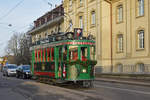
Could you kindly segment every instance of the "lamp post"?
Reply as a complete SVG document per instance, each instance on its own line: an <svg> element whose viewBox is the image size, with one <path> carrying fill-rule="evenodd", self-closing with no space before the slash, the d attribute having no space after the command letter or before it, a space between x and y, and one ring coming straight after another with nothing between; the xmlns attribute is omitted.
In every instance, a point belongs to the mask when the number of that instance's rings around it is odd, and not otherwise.
<svg viewBox="0 0 150 100"><path fill-rule="evenodd" d="M10 27L12 27L12 24L6 23L0 23L0 25L6 25Z"/></svg>

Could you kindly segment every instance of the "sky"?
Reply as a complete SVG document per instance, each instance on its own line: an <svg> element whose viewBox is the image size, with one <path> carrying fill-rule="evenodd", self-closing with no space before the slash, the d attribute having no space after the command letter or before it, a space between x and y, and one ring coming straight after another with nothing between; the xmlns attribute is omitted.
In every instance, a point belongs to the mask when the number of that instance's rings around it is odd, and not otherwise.
<svg viewBox="0 0 150 100"><path fill-rule="evenodd" d="M54 5L60 5L62 1L63 0L0 0L0 56L4 56L5 54L5 49L7 45L8 41L14 33L22 33L27 31L32 24L33 26L33 21L35 20L44 14L49 11L53 8L56 6ZM48 2L52 4L52 8L48 3ZM9 26L10 23L13 26Z"/></svg>

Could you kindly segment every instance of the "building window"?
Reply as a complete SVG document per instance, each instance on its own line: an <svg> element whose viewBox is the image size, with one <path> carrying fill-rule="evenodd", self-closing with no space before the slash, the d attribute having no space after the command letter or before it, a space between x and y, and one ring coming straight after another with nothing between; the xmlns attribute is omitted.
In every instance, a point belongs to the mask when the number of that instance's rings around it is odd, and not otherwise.
<svg viewBox="0 0 150 100"><path fill-rule="evenodd" d="M54 31L52 29L51 34L54 34Z"/></svg>
<svg viewBox="0 0 150 100"><path fill-rule="evenodd" d="M41 39L41 35L39 35L39 41Z"/></svg>
<svg viewBox="0 0 150 100"><path fill-rule="evenodd" d="M139 32L138 30L138 49L144 49L144 30L140 30Z"/></svg>
<svg viewBox="0 0 150 100"><path fill-rule="evenodd" d="M83 0L78 0L78 7L82 7L83 5Z"/></svg>
<svg viewBox="0 0 150 100"><path fill-rule="evenodd" d="M72 10L72 0L69 0L69 10Z"/></svg>
<svg viewBox="0 0 150 100"><path fill-rule="evenodd" d="M69 0L69 6L72 6L72 0Z"/></svg>
<svg viewBox="0 0 150 100"><path fill-rule="evenodd" d="M80 5L84 4L83 3L83 0L79 0Z"/></svg>
<svg viewBox="0 0 150 100"><path fill-rule="evenodd" d="M38 38L39 40L37 33L35 36L36 40L34 41L38 41Z"/></svg>
<svg viewBox="0 0 150 100"><path fill-rule="evenodd" d="M71 21L70 19L69 24L70 31L73 31L73 26L72 28L73 24L72 26L72 19Z"/></svg>
<svg viewBox="0 0 150 100"><path fill-rule="evenodd" d="M123 21L123 5L119 5L117 8L117 21L118 23Z"/></svg>
<svg viewBox="0 0 150 100"><path fill-rule="evenodd" d="M45 38L48 38L48 34L46 32L45 34Z"/></svg>
<svg viewBox="0 0 150 100"><path fill-rule="evenodd" d="M56 27L55 29L55 33L57 33L58 32Z"/></svg>
<svg viewBox="0 0 150 100"><path fill-rule="evenodd" d="M35 42L36 41L36 37L33 37L33 41L31 42Z"/></svg>
<svg viewBox="0 0 150 100"><path fill-rule="evenodd" d="M143 16L144 14L144 0L137 0L137 15L139 16Z"/></svg>
<svg viewBox="0 0 150 100"><path fill-rule="evenodd" d="M61 26L59 24L58 28L58 32L61 32Z"/></svg>
<svg viewBox="0 0 150 100"><path fill-rule="evenodd" d="M91 16L91 24L94 25L96 24L96 16L95 11L92 11Z"/></svg>
<svg viewBox="0 0 150 100"><path fill-rule="evenodd" d="M145 72L145 67L143 63L138 63L140 64L137 64L136 68L136 72L143 73L141 72Z"/></svg>
<svg viewBox="0 0 150 100"><path fill-rule="evenodd" d="M79 27L83 29L83 17L81 16L79 16Z"/></svg>
<svg viewBox="0 0 150 100"><path fill-rule="evenodd" d="M118 73L122 73L123 71L123 65L122 64L118 64L117 67L117 71Z"/></svg>
<svg viewBox="0 0 150 100"><path fill-rule="evenodd" d="M123 52L123 36L124 35L120 34L117 36L117 51L119 52Z"/></svg>

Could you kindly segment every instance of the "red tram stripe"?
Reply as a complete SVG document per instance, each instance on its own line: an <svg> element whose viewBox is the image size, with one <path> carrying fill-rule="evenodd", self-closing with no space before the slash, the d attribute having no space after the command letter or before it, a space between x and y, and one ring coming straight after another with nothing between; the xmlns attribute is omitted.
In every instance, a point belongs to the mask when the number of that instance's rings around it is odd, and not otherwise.
<svg viewBox="0 0 150 100"><path fill-rule="evenodd" d="M55 73L53 72L34 72L35 75L43 75L48 76L55 77Z"/></svg>
<svg viewBox="0 0 150 100"><path fill-rule="evenodd" d="M84 42L67 42L62 44L79 44L90 45L94 45L96 43ZM61 45L59 44L58 44L56 45Z"/></svg>

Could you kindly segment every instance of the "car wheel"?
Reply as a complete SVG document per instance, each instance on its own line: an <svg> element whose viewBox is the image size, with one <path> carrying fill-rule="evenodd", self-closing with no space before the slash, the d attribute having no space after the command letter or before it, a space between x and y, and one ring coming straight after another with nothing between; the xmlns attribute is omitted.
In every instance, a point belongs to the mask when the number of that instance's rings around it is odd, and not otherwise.
<svg viewBox="0 0 150 100"><path fill-rule="evenodd" d="M19 76L20 75L16 74L16 78L19 78Z"/></svg>
<svg viewBox="0 0 150 100"><path fill-rule="evenodd" d="M7 77L9 77L8 71L7 73Z"/></svg>
<svg viewBox="0 0 150 100"><path fill-rule="evenodd" d="M26 78L24 73L22 76L23 80L24 79Z"/></svg>

